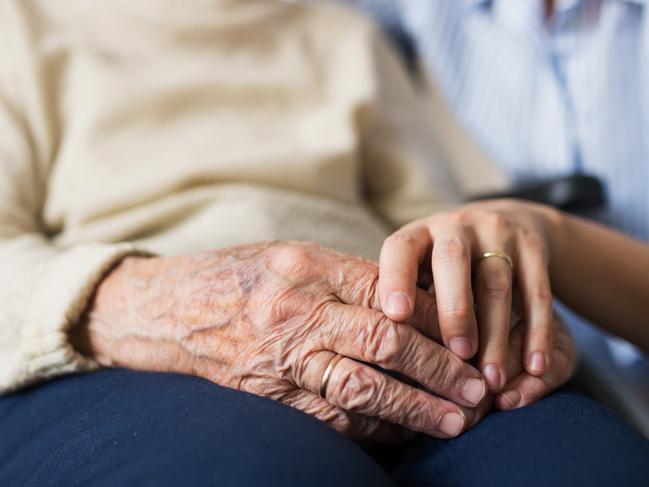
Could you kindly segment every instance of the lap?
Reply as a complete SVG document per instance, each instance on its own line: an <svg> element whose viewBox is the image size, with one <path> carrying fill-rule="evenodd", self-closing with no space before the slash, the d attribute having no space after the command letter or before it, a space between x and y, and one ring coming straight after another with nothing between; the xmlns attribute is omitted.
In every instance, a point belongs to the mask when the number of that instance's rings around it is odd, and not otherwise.
<svg viewBox="0 0 649 487"><path fill-rule="evenodd" d="M91 374L65 377L0 399L0 485L82 485L86 486L145 485L168 486L197 485L392 485L390 478L362 449L315 419L272 401L217 386L201 379L170 374L140 373L121 370L107 370Z"/></svg>
<svg viewBox="0 0 649 487"><path fill-rule="evenodd" d="M463 486L496 485L500 487L515 486L608 486L612 485L641 486L649 484L649 442L627 424L598 403L577 392L565 388L528 407L513 411L492 413L475 427L458 438L448 441L442 441L427 437L419 437L406 452L398 453L392 448L382 449L379 454L386 462L390 462L393 475L401 485L426 486L459 485Z"/></svg>
<svg viewBox="0 0 649 487"><path fill-rule="evenodd" d="M160 485L315 485L394 485L387 472L400 484L420 486L468 485L590 485L644 485L649 477L649 447L647 441L605 408L578 393L562 390L527 408L505 413L493 413L458 439L443 441L421 436L411 444L380 449L373 459L350 441L308 415L265 399L224 388L200 379L177 375L108 370L91 374L65 377L0 399L0 485Z"/></svg>

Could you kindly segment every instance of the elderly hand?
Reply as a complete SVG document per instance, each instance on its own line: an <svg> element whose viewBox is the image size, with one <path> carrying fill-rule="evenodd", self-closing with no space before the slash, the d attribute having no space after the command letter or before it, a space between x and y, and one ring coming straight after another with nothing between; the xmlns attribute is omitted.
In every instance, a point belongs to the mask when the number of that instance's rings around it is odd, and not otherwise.
<svg viewBox="0 0 649 487"><path fill-rule="evenodd" d="M250 245L184 257L166 258L127 258L103 280L88 311L86 321L73 329L73 344L103 365L195 374L219 384L270 398L306 411L356 439L393 440L401 438L404 428L447 439L460 433L485 411L486 384L479 372L427 336L436 325L434 299L421 290L407 323L392 322L382 314L375 291L379 268L371 262L340 254L314 244L281 242ZM328 365L331 373L323 398L319 394ZM397 372L405 381L400 381L376 368Z"/></svg>
<svg viewBox="0 0 649 487"><path fill-rule="evenodd" d="M548 247L545 223L550 211L544 207L508 200L469 204L453 211L439 213L407 225L387 239L381 251L379 293L385 315L396 321L410 319L416 304L416 288L418 283L428 286L433 282L443 342L462 359L469 359L478 353L478 363L492 391L497 392L504 387L506 380L505 366L508 348L512 303L512 289L517 288L521 297L526 331L522 361L528 374L541 377L550 369L553 356L551 349L554 328L551 291L548 267ZM481 258L488 252L497 253L489 258Z"/></svg>

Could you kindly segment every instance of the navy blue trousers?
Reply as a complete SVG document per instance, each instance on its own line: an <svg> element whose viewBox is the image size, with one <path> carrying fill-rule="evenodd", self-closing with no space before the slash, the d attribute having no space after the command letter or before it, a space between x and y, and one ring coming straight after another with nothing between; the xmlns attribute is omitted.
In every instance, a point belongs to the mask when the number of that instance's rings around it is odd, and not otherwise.
<svg viewBox="0 0 649 487"><path fill-rule="evenodd" d="M494 413L456 440L442 441L422 436L407 445L365 449L307 415L271 401L214 385L201 379L170 374L140 373L122 370L106 370L90 374L65 377L0 398L0 486L257 486L262 485L337 486L472 486L476 485L519 486L622 486L649 485L649 443L617 417L598 404L576 392L560 391L530 407L507 413Z"/></svg>

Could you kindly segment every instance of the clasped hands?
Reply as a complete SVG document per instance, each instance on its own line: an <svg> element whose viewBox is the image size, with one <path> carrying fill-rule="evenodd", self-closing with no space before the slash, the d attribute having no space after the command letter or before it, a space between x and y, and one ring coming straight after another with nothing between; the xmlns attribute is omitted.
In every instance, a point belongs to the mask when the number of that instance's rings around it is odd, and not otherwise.
<svg viewBox="0 0 649 487"><path fill-rule="evenodd" d="M564 383L572 372L575 357L572 341L564 326L553 317L543 230L536 221L514 220L495 205L479 205L436 215L407 225L385 241L379 265L306 242L266 242L180 257L127 257L101 282L81 324L71 331L73 346L102 365L197 375L218 384L277 400L319 418L350 437L370 441L399 441L418 431L440 438L453 438L480 420L493 405L502 410L527 405ZM478 259L487 251L498 251L511 255L514 267L501 258ZM328 367L326 394L320 395L322 380Z"/></svg>

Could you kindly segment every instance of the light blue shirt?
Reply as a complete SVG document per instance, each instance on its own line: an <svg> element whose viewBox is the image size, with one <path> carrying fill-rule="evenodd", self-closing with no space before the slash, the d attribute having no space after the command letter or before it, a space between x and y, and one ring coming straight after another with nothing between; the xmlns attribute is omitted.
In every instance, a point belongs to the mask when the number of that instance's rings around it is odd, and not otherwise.
<svg viewBox="0 0 649 487"><path fill-rule="evenodd" d="M606 183L609 205L600 217L604 222L649 241L649 16L643 0L558 0L556 14L551 22L544 21L543 0L351 0L373 10L381 7L387 16L395 15L397 5L402 9L402 24L417 43L423 59L460 122L490 157L518 180L570 174L579 171L598 176Z"/></svg>

